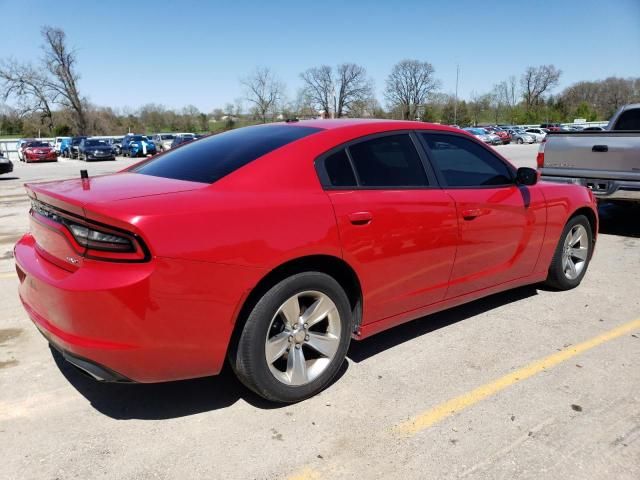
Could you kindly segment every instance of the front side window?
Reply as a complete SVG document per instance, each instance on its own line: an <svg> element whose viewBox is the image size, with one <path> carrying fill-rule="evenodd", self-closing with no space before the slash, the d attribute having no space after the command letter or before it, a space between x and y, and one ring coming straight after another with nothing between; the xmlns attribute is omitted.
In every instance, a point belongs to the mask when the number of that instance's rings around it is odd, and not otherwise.
<svg viewBox="0 0 640 480"><path fill-rule="evenodd" d="M438 134L421 134L429 148L430 158L436 167L442 174L448 186L453 187L474 187L497 186L513 184L513 174L506 164L485 148L471 140L456 135Z"/></svg>
<svg viewBox="0 0 640 480"><path fill-rule="evenodd" d="M348 147L349 152L360 181L360 187L416 187L428 185L427 177L419 155L408 133L384 136L354 144Z"/></svg>

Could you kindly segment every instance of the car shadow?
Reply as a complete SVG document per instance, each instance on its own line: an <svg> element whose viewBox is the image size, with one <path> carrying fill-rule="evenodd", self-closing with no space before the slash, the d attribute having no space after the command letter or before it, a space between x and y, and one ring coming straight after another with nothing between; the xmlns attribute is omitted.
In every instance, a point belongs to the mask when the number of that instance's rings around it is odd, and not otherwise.
<svg viewBox="0 0 640 480"><path fill-rule="evenodd" d="M6 177L4 176L0 176L0 181L8 181L13 180L17 180L21 177L13 176Z"/></svg>
<svg viewBox="0 0 640 480"><path fill-rule="evenodd" d="M98 382L66 361L57 350L50 348L54 360L61 373L74 388L90 402L91 406L106 416L120 420L136 419L145 420L160 420L183 417L200 413L227 408L240 400L244 400L256 408L265 410L281 408L287 405L266 401L242 385L237 379L229 366L225 365L222 372L216 376L180 381L150 384L122 383L110 383ZM348 369L348 362L344 362L336 377L332 380L332 384L340 379Z"/></svg>
<svg viewBox="0 0 640 480"><path fill-rule="evenodd" d="M371 357L405 342L427 334L477 315L507 304L519 301L537 295L537 286L529 285L511 290L495 294L469 303L420 318L401 325L364 340L356 342L352 342L347 356L355 363L359 363Z"/></svg>
<svg viewBox="0 0 640 480"><path fill-rule="evenodd" d="M276 409L285 406L266 401L242 385L227 364L218 376L189 380L152 384L104 383L96 381L66 361L55 349L50 349L58 369L74 388L90 402L91 406L101 413L111 418L121 420L133 419L148 420L159 420L182 417L229 407L242 399L258 409ZM352 342L347 356L356 364L390 348L500 306L519 301L537 294L535 286L526 286L490 296L470 303L409 322L359 342ZM349 362L344 362L332 383L339 381L349 368Z"/></svg>
<svg viewBox="0 0 640 480"><path fill-rule="evenodd" d="M640 206L635 204L625 204L619 203L601 202L598 206L599 219L600 223L599 228L599 233L621 236L640 238Z"/></svg>

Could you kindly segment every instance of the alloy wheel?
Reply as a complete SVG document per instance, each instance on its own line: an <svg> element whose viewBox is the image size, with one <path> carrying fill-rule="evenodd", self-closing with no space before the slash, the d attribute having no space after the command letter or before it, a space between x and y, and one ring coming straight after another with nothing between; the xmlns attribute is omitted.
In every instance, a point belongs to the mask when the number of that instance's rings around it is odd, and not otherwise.
<svg viewBox="0 0 640 480"><path fill-rule="evenodd" d="M340 343L341 327L341 319L337 307L330 297L320 291L305 291L294 295L280 306L270 323L265 341L265 357L270 370L274 377L285 385L296 386L308 384L320 376L327 368L335 356Z"/></svg>
<svg viewBox="0 0 640 480"><path fill-rule="evenodd" d="M579 224L573 226L566 236L564 242L562 256L562 269L567 279L574 280L579 277L585 267L589 252L589 244L588 246L589 237L584 226Z"/></svg>

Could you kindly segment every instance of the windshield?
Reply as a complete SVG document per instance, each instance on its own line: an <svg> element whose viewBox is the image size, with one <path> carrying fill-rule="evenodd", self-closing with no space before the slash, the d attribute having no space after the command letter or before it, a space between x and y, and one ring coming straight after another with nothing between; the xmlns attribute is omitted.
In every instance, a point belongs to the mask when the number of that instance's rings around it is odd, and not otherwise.
<svg viewBox="0 0 640 480"><path fill-rule="evenodd" d="M161 135L161 139L164 140L173 140L175 138L174 135Z"/></svg>
<svg viewBox="0 0 640 480"><path fill-rule="evenodd" d="M37 142L30 142L26 144L26 146L27 148L32 147L48 147L50 146L48 142L41 142L35 141Z"/></svg>
<svg viewBox="0 0 640 480"><path fill-rule="evenodd" d="M107 141L105 140L87 140L85 143L86 146L94 147L97 146L105 146L107 145Z"/></svg>

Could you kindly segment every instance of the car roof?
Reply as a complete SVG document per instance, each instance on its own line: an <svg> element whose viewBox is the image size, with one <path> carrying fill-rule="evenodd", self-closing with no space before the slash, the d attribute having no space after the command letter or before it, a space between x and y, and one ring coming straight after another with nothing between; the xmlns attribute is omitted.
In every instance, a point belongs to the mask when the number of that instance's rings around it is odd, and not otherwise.
<svg viewBox="0 0 640 480"><path fill-rule="evenodd" d="M394 130L405 128L409 130L414 129L426 129L459 132L460 129L444 125L417 121L401 120L373 119L363 119L341 118L339 119L320 119L295 121L285 122L289 125L296 126L305 126L327 130L345 129L346 128L364 126L378 127L379 131L383 131L387 128Z"/></svg>

